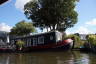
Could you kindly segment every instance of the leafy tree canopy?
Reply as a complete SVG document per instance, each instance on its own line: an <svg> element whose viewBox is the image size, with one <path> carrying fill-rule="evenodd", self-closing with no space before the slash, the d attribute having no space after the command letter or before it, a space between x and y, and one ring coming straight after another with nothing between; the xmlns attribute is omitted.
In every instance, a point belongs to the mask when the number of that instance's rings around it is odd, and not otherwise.
<svg viewBox="0 0 96 64"><path fill-rule="evenodd" d="M68 28L75 26L73 25L77 23L77 18L78 14L77 13L74 9L76 5L77 0L33 0L29 2L24 6L25 15L26 15L28 19L31 19L36 27L39 27L43 29L44 28L50 28L50 30L55 30L64 31Z"/></svg>
<svg viewBox="0 0 96 64"><path fill-rule="evenodd" d="M92 34L89 34L87 37L87 39L88 43L89 43L96 46L96 35Z"/></svg>
<svg viewBox="0 0 96 64"><path fill-rule="evenodd" d="M23 21L22 21L18 23L11 29L10 35L11 34L20 36L23 35L27 35L31 33L31 32L35 32L36 31L35 28L32 23Z"/></svg>

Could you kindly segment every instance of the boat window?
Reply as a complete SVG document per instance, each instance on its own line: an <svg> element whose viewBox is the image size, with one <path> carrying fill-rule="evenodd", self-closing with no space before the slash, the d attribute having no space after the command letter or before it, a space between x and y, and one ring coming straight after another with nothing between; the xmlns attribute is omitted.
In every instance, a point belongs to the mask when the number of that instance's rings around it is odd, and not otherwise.
<svg viewBox="0 0 96 64"><path fill-rule="evenodd" d="M33 46L36 46L38 41L37 38L33 38Z"/></svg>
<svg viewBox="0 0 96 64"><path fill-rule="evenodd" d="M31 46L31 39L29 37L27 40L27 46Z"/></svg>
<svg viewBox="0 0 96 64"><path fill-rule="evenodd" d="M57 35L56 38L57 36L57 41L63 40L62 39L62 33L58 32L57 31Z"/></svg>
<svg viewBox="0 0 96 64"><path fill-rule="evenodd" d="M26 45L29 46L29 39L27 39Z"/></svg>
<svg viewBox="0 0 96 64"><path fill-rule="evenodd" d="M38 44L44 44L44 37L42 36L38 38Z"/></svg>
<svg viewBox="0 0 96 64"><path fill-rule="evenodd" d="M50 36L50 40L53 40L53 36Z"/></svg>

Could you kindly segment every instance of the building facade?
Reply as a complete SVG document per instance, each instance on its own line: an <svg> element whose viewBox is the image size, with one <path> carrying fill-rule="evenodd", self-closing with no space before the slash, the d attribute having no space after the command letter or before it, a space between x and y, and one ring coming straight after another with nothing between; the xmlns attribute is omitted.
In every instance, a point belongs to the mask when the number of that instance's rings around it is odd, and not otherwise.
<svg viewBox="0 0 96 64"><path fill-rule="evenodd" d="M8 32L0 31L0 42L1 44L8 43L9 43L9 36Z"/></svg>

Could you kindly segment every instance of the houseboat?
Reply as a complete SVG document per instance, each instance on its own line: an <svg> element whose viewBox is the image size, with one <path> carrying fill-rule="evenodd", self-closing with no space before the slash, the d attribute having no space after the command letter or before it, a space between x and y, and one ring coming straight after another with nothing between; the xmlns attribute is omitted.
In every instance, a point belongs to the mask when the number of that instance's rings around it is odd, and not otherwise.
<svg viewBox="0 0 96 64"><path fill-rule="evenodd" d="M25 42L24 46L22 50L25 51L31 50L29 51L36 50L47 50L51 49L49 50L55 49L59 49L59 50L63 49L64 50L69 49L72 45L72 40L71 42L69 41L68 43L68 40L62 40L62 33L57 31L53 31L55 32L49 32L37 34L32 35L28 36L18 37L10 39L10 42L16 44L17 41L20 40ZM20 50L21 50L21 49L20 48Z"/></svg>

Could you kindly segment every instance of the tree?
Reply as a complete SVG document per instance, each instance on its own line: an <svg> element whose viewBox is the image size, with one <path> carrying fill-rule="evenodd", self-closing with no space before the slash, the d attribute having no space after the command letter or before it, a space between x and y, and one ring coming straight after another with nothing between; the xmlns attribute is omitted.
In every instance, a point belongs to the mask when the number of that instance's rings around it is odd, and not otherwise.
<svg viewBox="0 0 96 64"><path fill-rule="evenodd" d="M88 43L89 43L96 46L96 35L92 34L89 34L87 38Z"/></svg>
<svg viewBox="0 0 96 64"><path fill-rule="evenodd" d="M21 40L20 40L19 39L16 43L17 49L22 50L23 46L24 48L25 42Z"/></svg>
<svg viewBox="0 0 96 64"><path fill-rule="evenodd" d="M18 36L31 34L29 33L34 32L36 31L35 28L32 23L28 22L22 21L18 23L11 29L11 30L10 34L17 35Z"/></svg>
<svg viewBox="0 0 96 64"><path fill-rule="evenodd" d="M77 23L77 18L78 14L77 13L74 9L76 5L77 0L40 0L36 1L38 0L34 0L29 2L24 6L25 15L26 15L28 19L31 19L36 27L40 27L41 29L44 28L48 28L46 29L50 28L50 30L55 30L64 31L68 28L75 26L73 25Z"/></svg>

